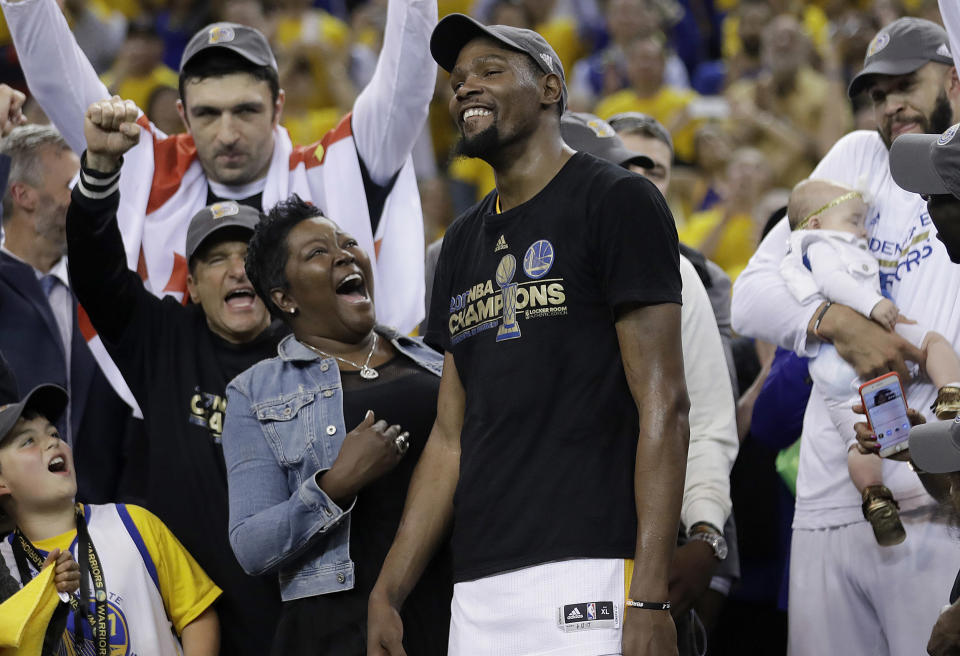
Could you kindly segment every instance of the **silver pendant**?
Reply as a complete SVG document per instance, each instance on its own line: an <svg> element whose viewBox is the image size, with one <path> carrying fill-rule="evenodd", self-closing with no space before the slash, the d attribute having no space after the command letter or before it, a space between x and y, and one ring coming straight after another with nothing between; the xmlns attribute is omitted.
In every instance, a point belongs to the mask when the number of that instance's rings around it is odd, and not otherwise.
<svg viewBox="0 0 960 656"><path fill-rule="evenodd" d="M379 371L365 365L360 369L360 375L362 379L369 380L373 380L379 378Z"/></svg>

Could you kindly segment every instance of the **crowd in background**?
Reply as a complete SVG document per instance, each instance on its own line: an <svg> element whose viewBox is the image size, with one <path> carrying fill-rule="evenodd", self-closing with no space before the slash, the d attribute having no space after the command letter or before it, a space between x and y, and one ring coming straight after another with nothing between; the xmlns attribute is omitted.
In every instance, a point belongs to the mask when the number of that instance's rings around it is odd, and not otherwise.
<svg viewBox="0 0 960 656"><path fill-rule="evenodd" d="M440 16L461 11L482 21L535 29L547 39L563 62L569 93L569 108L606 118L629 111L648 114L668 129L674 158L667 198L682 243L698 250L735 280L753 254L771 219L781 217L791 188L807 177L836 141L853 129L875 129L873 106L865 95L848 99L847 89L877 31L904 15L941 21L935 0L439 0ZM310 144L339 123L373 75L384 34L387 0L171 0L62 0L62 8L81 48L110 91L133 102L167 135L185 131L177 110L179 66L189 38L206 23L223 20L254 26L267 36L275 52L286 100L281 121L295 144ZM773 347L735 336L733 347L739 393L740 453L730 479L742 571L711 634L711 654L739 653L748 630L764 644L751 653L785 653L786 576L800 425L805 397L797 404L798 417L777 417L775 439L764 439L765 424L752 433L749 418L773 359ZM483 160L456 157L457 131L449 116L447 74L440 69L428 119L413 151L427 244L439 239L456 216L494 189L493 170ZM0 82L28 92L6 24L0 24ZM24 110L31 123L46 123L42 108L28 100Z"/></svg>
<svg viewBox="0 0 960 656"><path fill-rule="evenodd" d="M675 145L675 166L668 200L683 241L719 264L734 278L748 261L769 213L783 204L790 188L805 177L839 137L855 128L872 128L873 112L866 98L847 99L845 88L860 68L869 41L879 29L905 14L940 20L935 0L905 0L792 2L788 0L488 0L447 0L440 2L440 16L455 11L469 13L482 21L536 29L556 49L567 73L571 110L592 112L604 118L629 110L649 114L669 129ZM337 124L371 76L382 38L387 3L294 0L149 3L132 0L74 0L62 4L81 46L110 90L135 102L159 128L170 134L184 131L175 108L178 63L190 35L210 21L227 20L255 26L268 36L278 59L281 84L287 99L282 121L294 143L309 143ZM456 133L446 110L450 92L441 70L427 126L414 153L429 242L441 235L451 219L494 187L492 169L483 161L453 156ZM0 25L0 82L24 87L6 28ZM34 105L26 110L32 121L43 122L42 111Z"/></svg>

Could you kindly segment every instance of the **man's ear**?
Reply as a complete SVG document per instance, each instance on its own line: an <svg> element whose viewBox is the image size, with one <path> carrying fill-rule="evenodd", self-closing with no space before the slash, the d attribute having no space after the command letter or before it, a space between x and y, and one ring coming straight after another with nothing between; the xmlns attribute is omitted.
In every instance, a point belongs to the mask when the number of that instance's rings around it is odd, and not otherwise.
<svg viewBox="0 0 960 656"><path fill-rule="evenodd" d="M563 83L558 75L554 73L548 73L542 79L542 103L546 105L559 104L562 100Z"/></svg>
<svg viewBox="0 0 960 656"><path fill-rule="evenodd" d="M176 104L178 113L182 122L183 123L188 134L190 134L190 125L183 101L179 97Z"/></svg>
<svg viewBox="0 0 960 656"><path fill-rule="evenodd" d="M197 283L192 273L188 273L186 280L187 288L191 301L195 304L200 304L200 300L197 287Z"/></svg>
<svg viewBox="0 0 960 656"><path fill-rule="evenodd" d="M274 129L279 124L285 102L285 93L283 89L279 89L278 96L274 108L273 125Z"/></svg>
<svg viewBox="0 0 960 656"><path fill-rule="evenodd" d="M9 192L15 204L29 211L35 210L37 203L37 192L35 188L23 182L16 182L10 185Z"/></svg>
<svg viewBox="0 0 960 656"><path fill-rule="evenodd" d="M809 219L807 223L806 229L821 229L821 223L818 217L815 216Z"/></svg>

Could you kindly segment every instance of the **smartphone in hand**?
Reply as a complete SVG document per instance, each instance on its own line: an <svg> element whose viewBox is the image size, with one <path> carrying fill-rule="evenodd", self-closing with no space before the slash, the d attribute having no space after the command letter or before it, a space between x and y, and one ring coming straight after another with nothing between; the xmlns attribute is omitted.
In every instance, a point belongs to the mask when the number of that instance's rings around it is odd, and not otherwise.
<svg viewBox="0 0 960 656"><path fill-rule="evenodd" d="M905 398L899 378L895 371L866 382L860 386L859 391L871 429L876 434L880 447L879 456L886 457L908 448L908 440L910 429Z"/></svg>

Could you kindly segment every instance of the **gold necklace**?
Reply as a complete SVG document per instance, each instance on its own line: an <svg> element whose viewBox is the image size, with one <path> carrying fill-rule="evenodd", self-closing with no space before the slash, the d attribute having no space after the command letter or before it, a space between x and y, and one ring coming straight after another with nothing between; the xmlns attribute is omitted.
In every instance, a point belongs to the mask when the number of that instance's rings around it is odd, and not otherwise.
<svg viewBox="0 0 960 656"><path fill-rule="evenodd" d="M376 348L378 337L374 331L372 344L371 348L364 363L361 365L352 361L339 356L327 353L305 342L301 341L302 344L317 353L325 357L330 357L359 369L360 377L366 380L373 380L379 378L379 372L375 369L369 366L369 364Z"/></svg>

